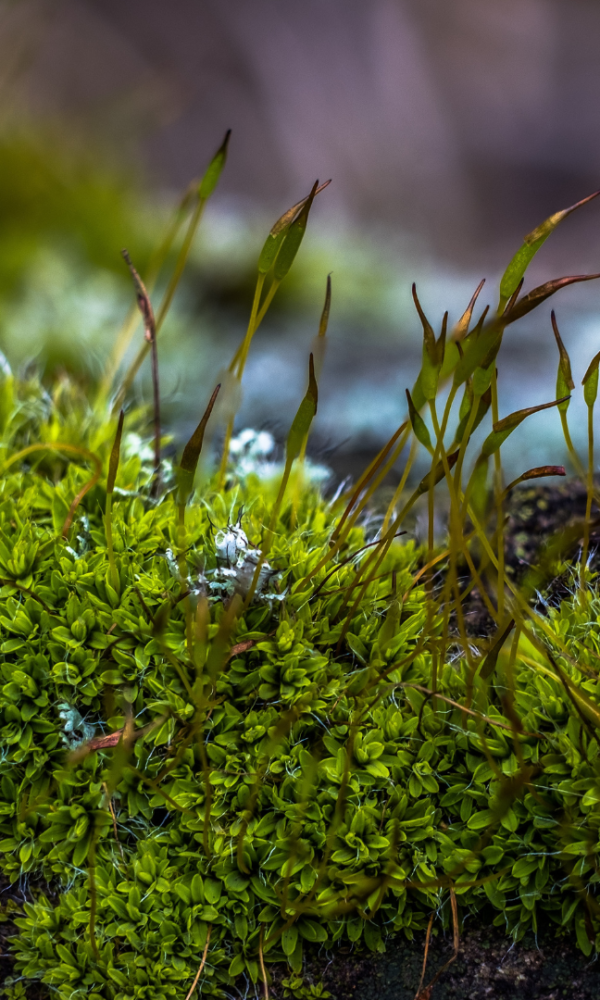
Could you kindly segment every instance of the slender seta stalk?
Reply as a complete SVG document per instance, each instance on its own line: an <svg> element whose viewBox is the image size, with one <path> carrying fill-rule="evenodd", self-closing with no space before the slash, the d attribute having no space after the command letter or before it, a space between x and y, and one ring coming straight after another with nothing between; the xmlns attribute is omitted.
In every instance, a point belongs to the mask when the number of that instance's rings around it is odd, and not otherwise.
<svg viewBox="0 0 600 1000"><path fill-rule="evenodd" d="M258 265L258 272L250 318L246 333L229 366L229 372L233 374L238 385L240 385L252 339L263 319L281 283L290 270L304 237L312 204L316 195L327 187L330 180L321 185L316 181L308 196L286 211L276 222L271 229L259 256ZM235 411L228 416L218 480L219 489L224 486L230 445L234 425ZM271 284L261 306L260 299L266 279L271 274Z"/></svg>
<svg viewBox="0 0 600 1000"><path fill-rule="evenodd" d="M162 241L151 257L148 267L145 284L149 292L152 292L156 281L177 237L192 202L197 195L198 180L189 184L174 212L166 233ZM111 358L107 366L98 391L97 405L101 405L106 399L134 334L138 316L137 310L134 305L128 313L118 334ZM124 396L131 383L130 378L127 384L121 387L119 398Z"/></svg>
<svg viewBox="0 0 600 1000"><path fill-rule="evenodd" d="M265 274L259 273L257 278L251 311L247 329L242 343L229 366L229 372L234 376L236 383L240 384L242 378L246 360L251 341L260 324L259 313L260 300L266 276ZM218 488L222 488L225 481L229 451L235 420L235 413L231 413L227 422L218 480ZM267 310L262 310L263 316Z"/></svg>
<svg viewBox="0 0 600 1000"><path fill-rule="evenodd" d="M116 564L114 554L112 522L112 500L120 457L120 450L124 419L124 411L120 410L117 429L109 460L106 494L105 525L106 542L111 581L113 587L118 595L120 592L120 577Z"/></svg>
<svg viewBox="0 0 600 1000"><path fill-rule="evenodd" d="M159 308L154 330L154 341L165 319L184 271L196 233L201 221L207 201L215 190L226 162L231 130L228 130L221 145L213 157L197 188L197 200L171 277ZM141 347L136 357L130 366L123 380L115 401L115 408L122 404L151 346L149 342ZM176 221L173 226L173 240L179 227L176 216ZM172 241L169 233L164 243L170 248ZM185 196L182 204L187 205Z"/></svg>
<svg viewBox="0 0 600 1000"><path fill-rule="evenodd" d="M318 388L315 375L313 353L309 358L309 374L307 391L299 407L289 432L286 444L286 453L285 464L281 482L264 538L260 557L254 573L252 581L244 602L244 606L248 607L254 597L260 578L262 568L270 551L282 504L294 461L299 457L304 439L308 434L318 406Z"/></svg>
<svg viewBox="0 0 600 1000"><path fill-rule="evenodd" d="M185 518L186 506L194 488L194 481L199 460L202 450L207 425L222 385L218 384L214 390L204 413L199 423L185 447L177 471L177 485L175 509L176 513L176 522L174 530L174 538L176 539L180 589L182 593L186 590L188 573L186 560L187 542ZM184 600L186 623L186 637L189 657L194 662L194 633L193 610L190 599L187 595Z"/></svg>
<svg viewBox="0 0 600 1000"><path fill-rule="evenodd" d="M497 602L498 618L502 619L504 611L505 569L504 536L504 527L503 484L501 454L500 447L494 452L494 487L496 511L498 571L497 590ZM491 388L492 392L492 419L494 425L499 419L497 379L497 369L494 361L492 368Z"/></svg>
<svg viewBox="0 0 600 1000"><path fill-rule="evenodd" d="M585 598L586 588L587 565L590 541L590 534L591 512L594 489L594 449L593 404L588 407L588 464L586 484L587 490L584 529L584 537L582 549L580 572L580 596L582 600Z"/></svg>
<svg viewBox="0 0 600 1000"><path fill-rule="evenodd" d="M592 360L586 372L582 381L584 397L588 410L588 444L587 491L583 549L581 558L580 575L580 598L583 602L586 592L586 580L590 535L591 510L594 493L594 438L593 413L598 391L600 356L600 351Z"/></svg>
<svg viewBox="0 0 600 1000"><path fill-rule="evenodd" d="M156 335L156 324L154 314L148 293L136 270L133 265L128 251L124 249L122 254L131 272L136 292L137 303L143 319L145 334L145 339L151 350L152 370L153 400L154 428L154 471L153 494L157 496L160 486L161 443L160 393L159 388L159 374Z"/></svg>

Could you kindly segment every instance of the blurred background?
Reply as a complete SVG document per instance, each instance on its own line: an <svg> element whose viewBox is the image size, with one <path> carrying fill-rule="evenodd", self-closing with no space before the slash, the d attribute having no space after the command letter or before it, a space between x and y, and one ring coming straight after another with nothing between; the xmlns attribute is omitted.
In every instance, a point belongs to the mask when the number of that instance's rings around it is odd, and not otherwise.
<svg viewBox="0 0 600 1000"><path fill-rule="evenodd" d="M593 0L257 0L0 0L0 346L13 365L77 372L92 387L103 377L133 296L120 251L126 245L143 276L185 187L202 172L228 127L233 130L227 167L195 240L188 266L160 340L162 390L168 426L179 440L191 428L244 332L251 301L257 256L274 218L307 193L316 177L334 181L316 202L299 256L251 350L238 426L254 426L283 439L305 386L307 353L316 331L328 272L333 274L333 306L312 451L340 474L351 473L390 435L405 415L404 388L411 386L420 363L421 329L409 295L413 279L434 327L448 308L451 322L460 316L480 278L488 279L481 300L496 306L499 277L524 236L547 216L600 188L600 4ZM553 399L557 356L547 305L507 332L499 365L501 413ZM527 288L560 275L600 271L600 199L568 219L542 249L528 273ZM570 288L553 299L577 383L600 346L599 283ZM511 439L515 469L564 459L558 415L550 410L525 423ZM582 408L572 404L574 438L583 430ZM136 392L148 395L147 371L142 370ZM124 362L136 352L143 334L138 328Z"/></svg>

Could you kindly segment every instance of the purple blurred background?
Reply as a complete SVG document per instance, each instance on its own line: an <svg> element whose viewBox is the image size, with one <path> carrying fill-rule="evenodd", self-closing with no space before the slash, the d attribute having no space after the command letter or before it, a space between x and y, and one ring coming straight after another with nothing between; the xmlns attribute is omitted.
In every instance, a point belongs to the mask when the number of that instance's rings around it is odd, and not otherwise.
<svg viewBox="0 0 600 1000"><path fill-rule="evenodd" d="M340 0L59 0L52 2L3 3L2 46L3 75L26 35L16 83L34 115L60 117L82 133L100 134L115 156L134 156L154 184L181 189L203 164L226 126L234 129L234 145L222 192L275 209L305 189L315 175L335 178L327 206L361 223L393 225L418 232L438 254L466 262L502 260L520 231L597 186L600 175L600 5L591 0ZM592 241L598 220L587 217L570 226L570 242Z"/></svg>

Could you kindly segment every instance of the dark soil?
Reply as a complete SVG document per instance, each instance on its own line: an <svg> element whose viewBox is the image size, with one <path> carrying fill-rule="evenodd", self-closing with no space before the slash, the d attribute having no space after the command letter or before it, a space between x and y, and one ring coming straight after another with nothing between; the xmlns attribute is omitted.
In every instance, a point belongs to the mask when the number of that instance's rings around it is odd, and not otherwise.
<svg viewBox="0 0 600 1000"><path fill-rule="evenodd" d="M506 506L506 517L504 530L506 572L514 582L529 584L533 598L536 590L545 590L550 603L557 603L568 595L570 582L555 573L556 563L566 560L576 560L581 553L587 498L586 488L579 480L567 480L557 485L520 486L513 491ZM475 588L463 603L463 613L468 634L476 637L487 638L496 631L496 626L487 609L480 593ZM600 531L600 512L595 501L592 505L590 539L591 569L597 571L599 567ZM537 567L540 572L535 582L530 572Z"/></svg>
<svg viewBox="0 0 600 1000"><path fill-rule="evenodd" d="M531 566L537 564L547 548L553 541L563 559L576 557L582 544L587 495L586 487L579 480L566 480L557 485L522 486L513 491L507 506L508 519L505 528L507 565L511 566L514 574L518 579ZM592 520L590 542L592 552L598 547L600 541L599 508L593 501L591 514Z"/></svg>
<svg viewBox="0 0 600 1000"><path fill-rule="evenodd" d="M569 939L557 939L551 930L539 934L537 944L531 935L515 946L495 927L466 930L461 942L458 957L442 974L431 990L431 1000L578 1000L597 1000L600 995L600 967L597 961L586 959ZM410 943L400 937L388 945L384 955L343 956L340 952L323 971L323 982L334 1000L415 1000L422 972L423 938ZM430 983L438 969L453 955L451 937L431 941L424 984ZM283 997L283 991L273 992L276 997ZM430 1000L425 989L422 1000Z"/></svg>

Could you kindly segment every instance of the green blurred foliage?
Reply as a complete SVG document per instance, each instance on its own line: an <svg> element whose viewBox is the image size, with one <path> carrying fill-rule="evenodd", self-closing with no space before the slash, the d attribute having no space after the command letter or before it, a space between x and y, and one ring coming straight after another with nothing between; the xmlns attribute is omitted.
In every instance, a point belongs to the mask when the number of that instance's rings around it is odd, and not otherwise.
<svg viewBox="0 0 600 1000"><path fill-rule="evenodd" d="M111 168L101 160L97 149L70 148L58 135L25 132L0 135L0 295L6 295L16 288L23 273L42 246L56 245L93 267L121 273L123 269L120 253L121 247L127 245L141 268L145 266L150 252L152 228L142 212L142 197L135 191L140 179Z"/></svg>
<svg viewBox="0 0 600 1000"><path fill-rule="evenodd" d="M94 380L99 376L127 308L131 286L119 251L127 245L141 268L145 269L165 216L157 202L152 213L142 180L133 172L111 166L96 145L84 147L67 141L60 131L25 128L5 130L0 136L0 345L15 365L35 361L39 370L50 377L62 368Z"/></svg>

